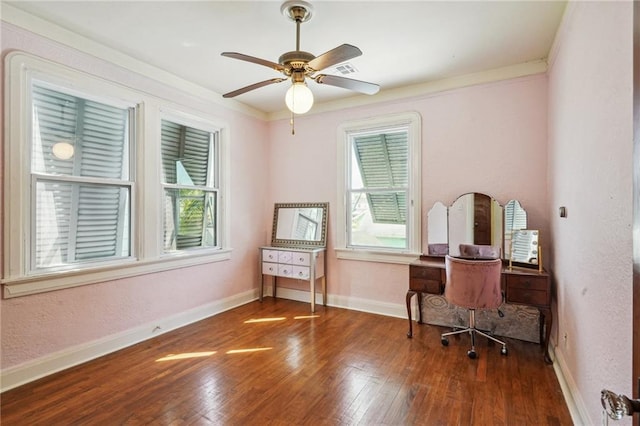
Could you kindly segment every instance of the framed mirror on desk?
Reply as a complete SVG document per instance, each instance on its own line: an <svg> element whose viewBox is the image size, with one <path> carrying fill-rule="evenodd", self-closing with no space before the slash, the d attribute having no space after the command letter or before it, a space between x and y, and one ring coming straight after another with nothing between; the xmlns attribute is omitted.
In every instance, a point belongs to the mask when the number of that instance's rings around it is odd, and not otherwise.
<svg viewBox="0 0 640 426"><path fill-rule="evenodd" d="M327 304L326 279L326 246L328 213L329 203L275 203L274 209L271 245L259 247L260 297L263 301L265 280L266 275L271 277L272 289L272 295L276 298L277 281L278 277L308 281L310 286L311 312L315 312L316 296L315 286L317 280L321 279L323 305Z"/></svg>

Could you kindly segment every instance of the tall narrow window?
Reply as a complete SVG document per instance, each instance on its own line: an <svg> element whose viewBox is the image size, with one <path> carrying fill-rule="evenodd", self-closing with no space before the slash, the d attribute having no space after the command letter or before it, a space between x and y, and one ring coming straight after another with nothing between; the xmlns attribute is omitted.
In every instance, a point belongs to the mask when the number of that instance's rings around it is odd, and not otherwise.
<svg viewBox="0 0 640 426"><path fill-rule="evenodd" d="M406 250L408 246L407 219L409 180L408 172L409 164L408 131L405 126L369 133L352 133L349 139L351 148L350 165L351 170L348 188L351 215L348 247L378 247Z"/></svg>
<svg viewBox="0 0 640 426"><path fill-rule="evenodd" d="M71 265L127 257L131 255L130 225L131 212L130 149L132 108L124 108L90 100L35 81L32 86L31 173L35 204L31 220L31 271L62 269Z"/></svg>
<svg viewBox="0 0 640 426"><path fill-rule="evenodd" d="M164 252L171 252L197 248L214 247L219 246L217 225L218 187L218 131L204 130L167 120L162 120L162 159L164 198Z"/></svg>
<svg viewBox="0 0 640 426"><path fill-rule="evenodd" d="M378 252L377 261L384 260L378 255L385 252L396 256L389 261L400 261L397 255L420 253L420 120L417 114L410 113L363 120L344 124L339 131L339 192L344 198L343 210L338 209L342 219L338 222L338 257L367 259L363 257L356 252Z"/></svg>

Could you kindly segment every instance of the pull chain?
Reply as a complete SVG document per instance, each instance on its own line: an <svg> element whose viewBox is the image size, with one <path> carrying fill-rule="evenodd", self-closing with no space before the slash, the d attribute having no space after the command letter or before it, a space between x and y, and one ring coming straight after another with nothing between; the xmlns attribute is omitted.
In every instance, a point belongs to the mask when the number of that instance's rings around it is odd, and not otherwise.
<svg viewBox="0 0 640 426"><path fill-rule="evenodd" d="M291 132L292 135L295 135L295 128L294 117L295 115L292 110L291 112L291 116L290 120Z"/></svg>

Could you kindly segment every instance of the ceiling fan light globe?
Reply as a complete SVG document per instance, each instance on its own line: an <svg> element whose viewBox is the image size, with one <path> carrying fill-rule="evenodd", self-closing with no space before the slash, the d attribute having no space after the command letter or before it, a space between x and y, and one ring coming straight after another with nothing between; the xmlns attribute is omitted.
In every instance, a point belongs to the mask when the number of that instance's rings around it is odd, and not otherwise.
<svg viewBox="0 0 640 426"><path fill-rule="evenodd" d="M299 83L293 83L286 93L285 98L285 102L288 109L295 114L303 114L309 111L313 105L314 100L312 92L303 81Z"/></svg>

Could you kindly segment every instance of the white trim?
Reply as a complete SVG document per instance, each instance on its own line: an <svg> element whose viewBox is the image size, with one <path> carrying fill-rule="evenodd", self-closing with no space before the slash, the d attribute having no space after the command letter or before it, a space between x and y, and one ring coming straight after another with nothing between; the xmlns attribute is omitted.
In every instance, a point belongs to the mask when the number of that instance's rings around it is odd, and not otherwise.
<svg viewBox="0 0 640 426"><path fill-rule="evenodd" d="M23 11L5 2L0 1L2 20L15 26L112 63L176 88L200 98L205 98L225 107L267 121L272 121L290 118L290 112L285 108L277 112L265 113L235 100L222 98L221 94L197 85L144 62L70 31L62 27ZM395 89L382 90L374 96L358 95L327 102L316 104L306 115L315 114L421 96L464 87L544 73L547 71L547 60L542 59L488 70ZM570 1L567 8L572 5Z"/></svg>
<svg viewBox="0 0 640 426"><path fill-rule="evenodd" d="M159 319L128 330L60 351L21 365L3 370L0 374L0 393L46 376L97 358L187 325L210 317L257 299L257 288L215 302L192 309L166 318Z"/></svg>
<svg viewBox="0 0 640 426"><path fill-rule="evenodd" d="M544 59L528 62L450 78L391 89L382 89L376 96L357 95L332 101L315 104L311 110L305 114L306 116L322 113L386 102L419 98L440 93L445 91L458 89L466 87L497 82L540 74L544 74L547 70L547 63ZM290 119L290 112L284 110L267 114L268 121Z"/></svg>
<svg viewBox="0 0 640 426"><path fill-rule="evenodd" d="M588 411L579 391L578 387L570 373L565 360L561 352L555 352L555 343L552 339L549 343L549 350L551 358L554 360L553 367L557 377L574 425L586 425L591 423L586 421L589 419Z"/></svg>
<svg viewBox="0 0 640 426"><path fill-rule="evenodd" d="M205 118L208 114L159 99L155 97L29 54L14 52L6 56L5 94L4 221L4 264L2 282L4 297L15 297L172 269L231 259L230 223L230 133L227 121ZM29 141L29 110L30 82L33 78L90 94L102 94L125 104L137 106L136 140L134 144L136 177L132 193L132 255L129 259L106 261L88 265L74 265L65 271L34 273L28 271L29 215L23 213L30 211L29 191L21 190L27 187L30 177L29 155L23 141ZM163 111L170 111L175 115L215 128L219 133L219 164L220 172L219 249L197 249L164 255L162 251L162 216L159 209L161 181L160 124Z"/></svg>
<svg viewBox="0 0 640 426"><path fill-rule="evenodd" d="M404 112L353 120L340 124L337 131L337 189L338 199L336 211L337 221L336 255L340 259L345 259L392 263L409 263L408 258L414 261L421 251L421 173L422 157L421 152L422 138L421 115L416 112ZM408 235L408 250L402 251L379 249L353 248L347 247L347 206L349 202L346 198L348 178L347 164L350 153L350 133L395 126L408 125L409 141L410 178L408 195L409 209L407 221Z"/></svg>
<svg viewBox="0 0 640 426"><path fill-rule="evenodd" d="M126 261L114 262L111 266L98 268L91 270L67 271L57 273L34 276L3 279L3 298L10 298L50 291L115 280L135 276L192 266L222 261L230 259L232 249L211 251L207 250L198 251L197 255L168 256L145 261Z"/></svg>
<svg viewBox="0 0 640 426"><path fill-rule="evenodd" d="M397 253L384 251L364 250L360 250L348 248L335 248L336 257L339 259L365 261L384 263L406 264L407 265L416 260L422 253L400 252Z"/></svg>
<svg viewBox="0 0 640 426"><path fill-rule="evenodd" d="M68 30L60 26L19 9L5 2L1 2L1 20L46 38L50 39L79 51L104 60L136 73L146 76L154 80L171 86L202 99L206 99L231 110L241 112L266 121L267 115L263 112L248 106L236 100L222 98L221 94L186 80L173 74L99 43Z"/></svg>
<svg viewBox="0 0 640 426"><path fill-rule="evenodd" d="M327 294L327 305L334 307L371 313L374 314L407 319L407 313L405 304L398 304L346 296L342 296ZM310 299L310 295L309 291L293 289L282 287L277 287L277 298L281 298L305 303L309 303ZM318 306L323 304L321 293L316 293L316 313L318 313ZM265 294L272 295L273 286L265 286ZM416 318L417 309L411 314Z"/></svg>
<svg viewBox="0 0 640 426"><path fill-rule="evenodd" d="M567 39L567 34L570 30L569 26L577 6L577 2L569 1L566 6L559 26L556 31L554 39L547 58L547 74L552 69L560 51L561 50L563 41Z"/></svg>

